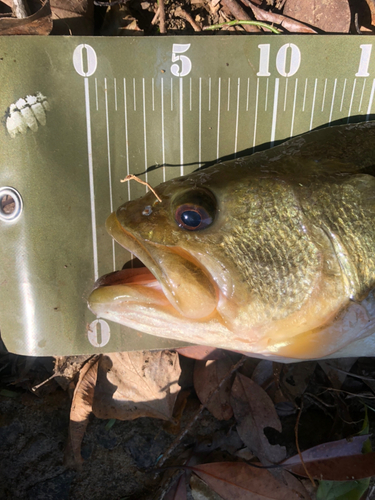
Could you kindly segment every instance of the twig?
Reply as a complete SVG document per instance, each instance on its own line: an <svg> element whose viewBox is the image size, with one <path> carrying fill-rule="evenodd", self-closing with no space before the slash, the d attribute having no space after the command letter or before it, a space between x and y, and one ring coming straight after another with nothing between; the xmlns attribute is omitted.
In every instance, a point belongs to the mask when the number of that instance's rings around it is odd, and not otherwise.
<svg viewBox="0 0 375 500"><path fill-rule="evenodd" d="M198 32L202 31L201 27L196 24L196 23L190 14L182 9L183 8L179 7L175 10L175 15L184 19L189 22L192 27L193 27L194 31Z"/></svg>
<svg viewBox="0 0 375 500"><path fill-rule="evenodd" d="M243 4L252 9L254 15L257 20L270 22L281 26L287 30L291 32L312 33L318 33L313 29L300 22L282 15L267 11L255 6L248 0L241 0Z"/></svg>
<svg viewBox="0 0 375 500"><path fill-rule="evenodd" d="M144 181L143 181L134 175L133 174L129 174L123 179L119 181L123 183L132 180L134 180L142 184L147 186L152 192L155 196L159 202L162 202L161 198L160 198L150 184Z"/></svg>
<svg viewBox="0 0 375 500"><path fill-rule="evenodd" d="M249 16L238 3L234 0L222 0L222 4L228 9L235 18L234 19L251 21L252 20ZM244 29L249 32L258 32L260 31L258 27L251 25L246 25L245 24Z"/></svg>
<svg viewBox="0 0 375 500"><path fill-rule="evenodd" d="M158 7L152 20L151 23L153 25L157 24L158 21L160 16L160 8Z"/></svg>
<svg viewBox="0 0 375 500"><path fill-rule="evenodd" d="M295 437L296 445L298 453L300 459L306 474L310 480L315 489L316 485L312 477L308 471L301 452L300 450L298 438L298 429L300 418L302 412L303 406L303 402L301 399L301 403L295 426Z"/></svg>
<svg viewBox="0 0 375 500"><path fill-rule="evenodd" d="M162 467L166 461L170 456L199 418L206 407L213 397L215 395L216 395L226 381L243 365L247 358L246 356L242 356L240 360L235 364L220 382L216 388L210 393L205 403L202 403L199 408L190 420L186 426L167 449L163 456L159 461L157 465L158 469Z"/></svg>
<svg viewBox="0 0 375 500"><path fill-rule="evenodd" d="M116 0L106 1L94 0L93 3L97 6L107 6L112 7L112 6L125 4L130 0Z"/></svg>
<svg viewBox="0 0 375 500"><path fill-rule="evenodd" d="M165 20L165 9L164 0L158 0L159 10L159 21L160 33L164 34L166 33Z"/></svg>
<svg viewBox="0 0 375 500"><path fill-rule="evenodd" d="M272 32L276 34L280 34L280 31L276 28L265 23L258 21L250 21L236 20L232 20L234 21L230 21L210 26L205 27L202 29L207 30L211 30L220 29L220 28L225 26L244 25L252 25L269 29Z"/></svg>

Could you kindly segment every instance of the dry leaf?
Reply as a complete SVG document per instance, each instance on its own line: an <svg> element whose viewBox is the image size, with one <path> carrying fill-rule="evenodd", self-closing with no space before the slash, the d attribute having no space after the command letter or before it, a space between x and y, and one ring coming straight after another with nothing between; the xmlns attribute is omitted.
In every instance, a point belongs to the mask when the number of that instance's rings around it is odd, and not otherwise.
<svg viewBox="0 0 375 500"><path fill-rule="evenodd" d="M176 479L173 483L171 487L168 491L164 497L164 500L187 500L186 485L186 474L184 473Z"/></svg>
<svg viewBox="0 0 375 500"><path fill-rule="evenodd" d="M266 11L253 5L250 1L244 1L252 10L256 19L260 21L264 21L278 25L286 29L287 31L295 33L316 33L316 31L302 23L293 19L288 18L283 15L275 13L270 11Z"/></svg>
<svg viewBox="0 0 375 500"><path fill-rule="evenodd" d="M348 456L331 458L324 460L314 460L305 465L311 477L318 480L339 481L347 481L358 480L375 476L375 452ZM295 474L305 477L307 477L305 469L301 463L285 467Z"/></svg>
<svg viewBox="0 0 375 500"><path fill-rule="evenodd" d="M319 361L319 364L329 379L332 385L336 389L340 389L352 367L359 358L344 358L342 359L333 359L328 361Z"/></svg>
<svg viewBox="0 0 375 500"><path fill-rule="evenodd" d="M121 420L131 420L141 417L159 418L165 420L171 420L172 418L174 404L180 389L178 382L181 371L179 363L178 354L168 351L135 351L103 355L99 363L98 378L93 405L93 413L99 418L106 419L115 418Z"/></svg>
<svg viewBox="0 0 375 500"><path fill-rule="evenodd" d="M99 418L107 419L130 420L141 417L150 417L171 420L174 405L179 389L178 380L181 371L179 363L178 354L167 351L136 351L96 356L84 366L74 393L70 417L70 444L75 463L78 467L81 461L80 452L81 443L87 426L89 416L91 412Z"/></svg>
<svg viewBox="0 0 375 500"><path fill-rule="evenodd" d="M215 492L201 479L196 475L192 474L190 479L190 483L189 483L192 496L194 500L222 500L222 497Z"/></svg>
<svg viewBox="0 0 375 500"><path fill-rule="evenodd" d="M281 432L282 428L273 403L271 399L263 389L250 379L238 373L232 387L230 402L232 406L237 423L237 430L241 438L244 442L263 463L275 463L281 461L285 456L285 448L278 445L271 445L264 433L265 427L271 427Z"/></svg>
<svg viewBox="0 0 375 500"><path fill-rule="evenodd" d="M194 371L194 387L201 402L205 404L211 394L230 371L233 365L237 362L239 357L233 354L229 354L221 360L200 361L196 361ZM206 406L211 413L219 420L227 420L232 417L233 411L229 401L230 397L230 392L234 376L224 383L218 392L211 398Z"/></svg>
<svg viewBox="0 0 375 500"><path fill-rule="evenodd" d="M284 15L300 21L320 29L328 33L336 32L339 33L348 33L350 28L351 18L351 14L349 4L347 0L326 0L323 2L307 0L286 0L283 11Z"/></svg>
<svg viewBox="0 0 375 500"><path fill-rule="evenodd" d="M246 463L238 462L220 462L208 464L199 465L189 468L209 485L211 489L218 493L225 500L265 500L269 499L280 500L300 500L309 498L307 496L303 497L300 492L290 488L283 484L273 477L271 473L265 469L252 467Z"/></svg>
<svg viewBox="0 0 375 500"><path fill-rule="evenodd" d="M38 11L29 17L17 19L18 18L4 18L0 19L0 35L48 35L52 29L52 18L50 4L49 0L46 0Z"/></svg>
<svg viewBox="0 0 375 500"><path fill-rule="evenodd" d="M53 21L53 34L56 35L91 35L94 31L94 17L93 0L50 0L51 2L52 17Z"/></svg>

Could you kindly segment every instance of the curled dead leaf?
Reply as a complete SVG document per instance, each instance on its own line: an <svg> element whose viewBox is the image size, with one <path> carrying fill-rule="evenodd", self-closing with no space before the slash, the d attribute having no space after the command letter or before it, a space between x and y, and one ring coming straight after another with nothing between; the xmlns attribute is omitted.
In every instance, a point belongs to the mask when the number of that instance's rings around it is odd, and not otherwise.
<svg viewBox="0 0 375 500"><path fill-rule="evenodd" d="M29 17L23 18L6 18L0 19L0 35L48 35L52 29L52 15L49 0L45 0L40 9Z"/></svg>

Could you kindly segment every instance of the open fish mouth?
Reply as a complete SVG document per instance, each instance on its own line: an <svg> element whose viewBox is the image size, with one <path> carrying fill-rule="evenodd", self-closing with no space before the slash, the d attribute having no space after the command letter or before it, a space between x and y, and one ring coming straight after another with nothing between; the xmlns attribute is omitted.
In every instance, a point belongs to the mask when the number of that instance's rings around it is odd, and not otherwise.
<svg viewBox="0 0 375 500"><path fill-rule="evenodd" d="M146 242L140 243L135 236L127 231L118 221L115 212L108 219L107 228L115 239L125 248L134 254L144 266L140 267L124 269L110 273L99 278L95 284L94 289L89 298L89 307L97 316L114 320L129 326L130 313L144 308L161 310L170 315L192 320L205 320L215 314L218 301L218 292L214 282L207 270L202 267L191 254L181 248L164 246Z"/></svg>

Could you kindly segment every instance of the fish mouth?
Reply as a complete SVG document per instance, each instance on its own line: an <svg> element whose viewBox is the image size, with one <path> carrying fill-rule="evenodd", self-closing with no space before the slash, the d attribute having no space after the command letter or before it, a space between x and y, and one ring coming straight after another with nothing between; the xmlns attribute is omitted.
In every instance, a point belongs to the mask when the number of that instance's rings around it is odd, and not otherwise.
<svg viewBox="0 0 375 500"><path fill-rule="evenodd" d="M146 241L139 241L137 237L124 228L113 212L107 221L107 229L115 240L134 255L144 265L141 267L124 269L107 274L98 279L88 300L88 305L91 311L99 317L110 319L128 326L135 326L129 319L135 310L148 316L151 310L166 313L174 317L178 317L196 321L206 320L216 314L219 294L214 281L206 269L187 251L178 247L170 247Z"/></svg>

